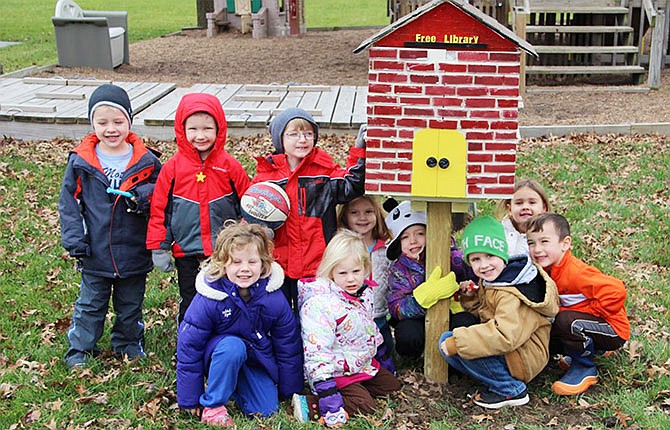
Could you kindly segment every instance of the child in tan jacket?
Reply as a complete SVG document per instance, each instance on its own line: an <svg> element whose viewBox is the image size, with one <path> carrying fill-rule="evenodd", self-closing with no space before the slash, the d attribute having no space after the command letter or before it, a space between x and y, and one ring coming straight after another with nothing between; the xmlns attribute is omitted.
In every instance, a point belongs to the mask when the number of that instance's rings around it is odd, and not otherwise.
<svg viewBox="0 0 670 430"><path fill-rule="evenodd" d="M555 284L540 267L533 265L528 255L508 257L507 244L502 223L489 216L475 218L465 229L462 238L462 247L465 259L480 279L479 287L473 290L466 281L460 286L461 302L464 308L479 317L481 323L465 327L459 327L442 335L439 343L442 354L452 367L484 384L488 389L474 398L474 403L488 409L496 409L506 406L525 405L529 400L526 384L548 364L551 321L558 311L558 297Z"/></svg>

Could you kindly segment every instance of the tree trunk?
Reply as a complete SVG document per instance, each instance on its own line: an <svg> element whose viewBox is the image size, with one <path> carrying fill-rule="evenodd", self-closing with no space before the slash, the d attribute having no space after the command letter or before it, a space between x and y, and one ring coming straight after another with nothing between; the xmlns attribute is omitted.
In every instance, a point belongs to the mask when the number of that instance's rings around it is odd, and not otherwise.
<svg viewBox="0 0 670 430"><path fill-rule="evenodd" d="M197 10L197 28L207 28L206 13L210 12L214 12L214 5L213 0L196 0L197 6L196 4Z"/></svg>

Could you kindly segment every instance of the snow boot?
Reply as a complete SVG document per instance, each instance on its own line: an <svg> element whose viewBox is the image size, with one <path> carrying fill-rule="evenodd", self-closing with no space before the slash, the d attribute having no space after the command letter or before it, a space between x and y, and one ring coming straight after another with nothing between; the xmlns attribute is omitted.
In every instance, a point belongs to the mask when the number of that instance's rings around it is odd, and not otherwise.
<svg viewBox="0 0 670 430"><path fill-rule="evenodd" d="M571 359L571 364L569 369L561 379L552 384L552 389L555 394L560 395L577 395L583 393L591 386L598 382L598 370L592 359L593 355L590 351L584 351L588 354L586 356L576 355L570 355Z"/></svg>

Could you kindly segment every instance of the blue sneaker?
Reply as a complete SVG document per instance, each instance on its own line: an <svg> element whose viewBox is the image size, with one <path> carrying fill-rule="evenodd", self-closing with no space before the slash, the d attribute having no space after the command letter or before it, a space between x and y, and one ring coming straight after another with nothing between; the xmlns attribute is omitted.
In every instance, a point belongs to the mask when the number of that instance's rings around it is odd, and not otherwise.
<svg viewBox="0 0 670 430"><path fill-rule="evenodd" d="M143 350L141 346L130 346L121 351L115 351L122 359L126 359L130 361L138 360L146 357L147 355Z"/></svg>
<svg viewBox="0 0 670 430"><path fill-rule="evenodd" d="M84 352L78 351L74 351L64 357L64 360L67 366L73 369L85 366L88 362L91 356Z"/></svg>
<svg viewBox="0 0 670 430"><path fill-rule="evenodd" d="M293 394L292 399L293 416L298 422L305 423L310 421L310 412L306 396L298 394Z"/></svg>

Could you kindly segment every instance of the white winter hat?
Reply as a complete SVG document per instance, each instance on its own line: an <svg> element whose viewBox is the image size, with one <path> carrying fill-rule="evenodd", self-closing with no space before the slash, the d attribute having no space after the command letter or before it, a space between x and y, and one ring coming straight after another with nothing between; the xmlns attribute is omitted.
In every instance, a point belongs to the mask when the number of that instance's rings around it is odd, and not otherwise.
<svg viewBox="0 0 670 430"><path fill-rule="evenodd" d="M384 203L384 207L388 212L385 221L392 234L392 240L387 244L386 255L388 259L393 260L397 259L401 255L400 238L405 229L414 225L422 225L426 226L426 213L423 211L413 211L409 200L404 201L399 204L393 199L389 199ZM397 203L397 206L392 206Z"/></svg>

